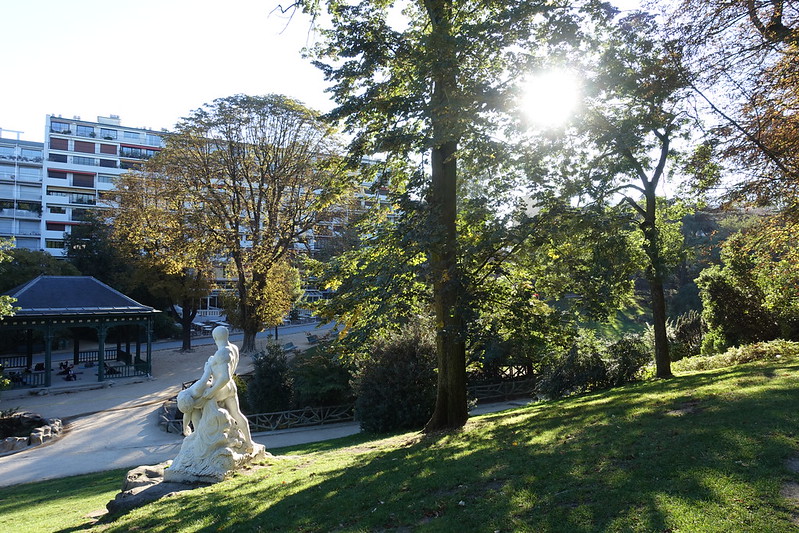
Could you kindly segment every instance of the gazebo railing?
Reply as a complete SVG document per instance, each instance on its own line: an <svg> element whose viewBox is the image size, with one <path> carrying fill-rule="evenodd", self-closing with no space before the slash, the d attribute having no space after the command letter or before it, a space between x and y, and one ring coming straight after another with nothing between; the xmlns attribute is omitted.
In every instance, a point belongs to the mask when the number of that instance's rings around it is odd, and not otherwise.
<svg viewBox="0 0 799 533"><path fill-rule="evenodd" d="M3 374L11 380L11 388L14 389L29 387L41 387L45 386L46 378L46 372L41 372L12 371Z"/></svg>
<svg viewBox="0 0 799 533"><path fill-rule="evenodd" d="M11 356L0 356L0 365L4 368L25 368L28 364L28 360L27 356L23 355L13 355Z"/></svg>
<svg viewBox="0 0 799 533"><path fill-rule="evenodd" d="M78 362L81 363L93 362L95 363L99 361L99 350L90 350L88 351L82 351L78 353ZM114 348L104 350L105 355L104 360L116 360L118 356L118 350Z"/></svg>

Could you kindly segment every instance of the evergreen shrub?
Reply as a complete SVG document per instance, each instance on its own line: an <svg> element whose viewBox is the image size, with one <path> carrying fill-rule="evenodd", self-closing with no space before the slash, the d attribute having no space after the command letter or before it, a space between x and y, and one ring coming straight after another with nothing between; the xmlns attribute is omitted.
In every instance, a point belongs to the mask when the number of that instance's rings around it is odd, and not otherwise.
<svg viewBox="0 0 799 533"><path fill-rule="evenodd" d="M292 392L289 375L289 367L286 355L281 346L275 343L267 343L262 350L253 355L253 371L252 376L247 386L247 402L251 414L282 411L291 409Z"/></svg>
<svg viewBox="0 0 799 533"><path fill-rule="evenodd" d="M355 410L362 429L371 432L386 432L400 430L412 430L422 428L432 415L435 404L436 386L436 351L432 330L417 323L403 327L399 332L389 334L375 343L371 352L371 357L362 363L355 380L356 400Z"/></svg>

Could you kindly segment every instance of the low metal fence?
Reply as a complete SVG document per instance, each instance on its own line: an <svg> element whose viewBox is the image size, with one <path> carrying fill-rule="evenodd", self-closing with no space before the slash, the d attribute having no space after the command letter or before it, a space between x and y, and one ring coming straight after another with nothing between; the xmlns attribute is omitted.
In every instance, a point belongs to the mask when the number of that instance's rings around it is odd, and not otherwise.
<svg viewBox="0 0 799 533"><path fill-rule="evenodd" d="M256 414L247 416L252 432L258 432L321 425L334 423L349 422L354 420L354 405L349 404L329 407L307 407L303 409L269 413Z"/></svg>
<svg viewBox="0 0 799 533"><path fill-rule="evenodd" d="M308 407L304 409L247 415L251 433L260 432L345 422L354 421L354 404L328 407ZM162 414L160 423L167 432L181 433L183 429L183 419L174 418L175 413L172 406L165 406Z"/></svg>

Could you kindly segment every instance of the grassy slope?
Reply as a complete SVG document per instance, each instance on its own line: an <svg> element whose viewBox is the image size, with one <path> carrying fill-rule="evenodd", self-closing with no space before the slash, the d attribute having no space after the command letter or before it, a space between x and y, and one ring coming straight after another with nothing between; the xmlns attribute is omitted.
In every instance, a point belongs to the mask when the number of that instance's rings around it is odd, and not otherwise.
<svg viewBox="0 0 799 533"><path fill-rule="evenodd" d="M165 499L95 528L107 531L368 531L373 530L474 531L685 531L796 531L799 508L779 495L784 482L799 482L799 475L786 469L786 461L799 455L799 364L793 361L698 373L663 382L651 382L473 419L462 432L425 437L411 433L371 441L367 435L282 451L266 467L184 496ZM56 515L54 523L35 518L61 512L51 507L68 497L45 484L0 490L0 529L31 532L80 529L91 521ZM95 501L110 499L122 478L118 472L113 482L104 478L75 482L70 505L84 514L99 507ZM35 499L40 503L33 509L26 505Z"/></svg>

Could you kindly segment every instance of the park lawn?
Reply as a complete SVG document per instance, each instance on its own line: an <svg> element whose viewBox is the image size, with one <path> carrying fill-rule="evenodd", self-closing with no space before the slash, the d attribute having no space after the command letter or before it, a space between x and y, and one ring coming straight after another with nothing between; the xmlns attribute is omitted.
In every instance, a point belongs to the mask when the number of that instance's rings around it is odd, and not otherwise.
<svg viewBox="0 0 799 533"><path fill-rule="evenodd" d="M692 373L667 381L652 381L475 418L460 432L427 436L412 432L383 438L365 435L278 451L263 466L219 484L159 501L107 522L58 516L67 501L82 517L113 496L123 475L60 482L61 492L53 492L51 482L0 490L0 530L10 523L13 531L93 530L115 532L142 531L499 531L562 532L607 531L678 532L796 531L799 526L799 505L780 495L787 483L799 483L799 475L788 467L799 455L799 365L795 360ZM20 529L15 526L32 512L42 517ZM74 494L63 494L71 483Z"/></svg>

